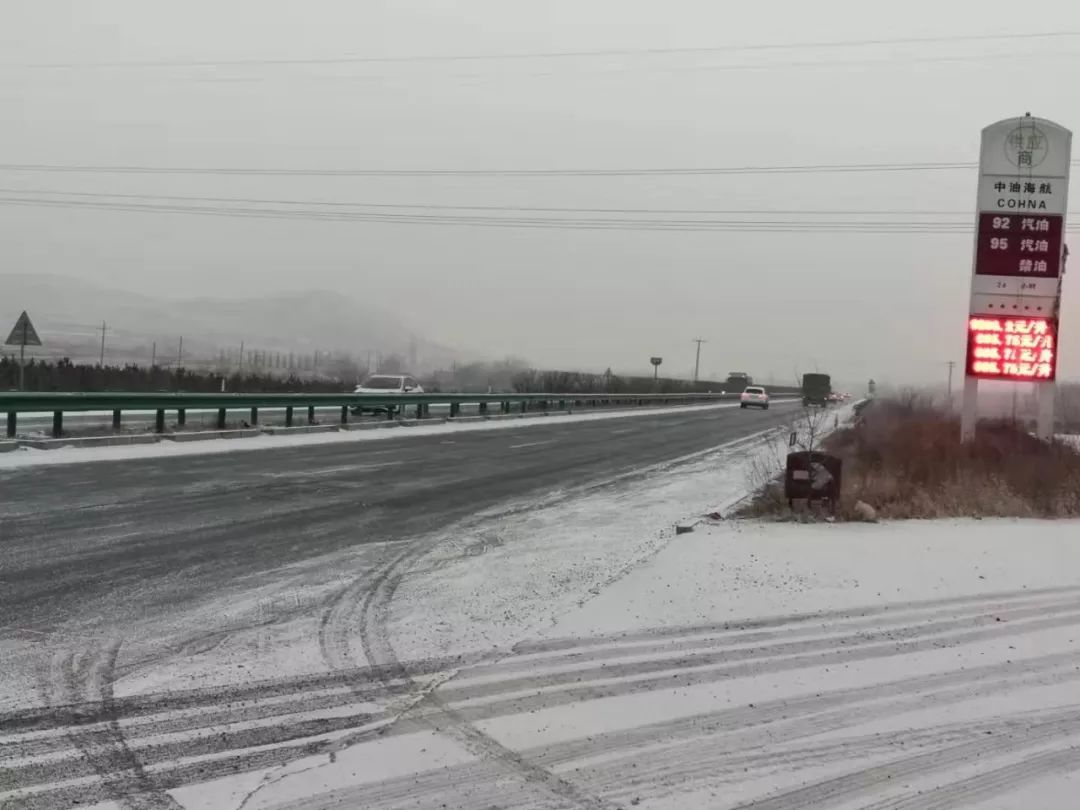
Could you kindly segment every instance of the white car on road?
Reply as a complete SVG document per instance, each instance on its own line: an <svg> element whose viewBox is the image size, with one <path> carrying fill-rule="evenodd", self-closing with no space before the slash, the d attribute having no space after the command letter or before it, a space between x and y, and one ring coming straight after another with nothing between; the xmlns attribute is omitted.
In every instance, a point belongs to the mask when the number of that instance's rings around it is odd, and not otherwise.
<svg viewBox="0 0 1080 810"><path fill-rule="evenodd" d="M408 394L424 394L424 389L414 377L406 375L373 375L366 379L355 388L353 393L358 394L390 396L400 396ZM385 411L385 407L369 407L353 406L353 414L360 414L366 410L374 413Z"/></svg>
<svg viewBox="0 0 1080 810"><path fill-rule="evenodd" d="M767 392L763 387L757 386L748 386L743 392L740 397L740 408L745 409L749 407L758 407L764 409L769 409L769 396Z"/></svg>
<svg viewBox="0 0 1080 810"><path fill-rule="evenodd" d="M412 394L421 394L425 392L415 378L405 375L374 375L366 379L354 388L354 393L361 394L395 395Z"/></svg>

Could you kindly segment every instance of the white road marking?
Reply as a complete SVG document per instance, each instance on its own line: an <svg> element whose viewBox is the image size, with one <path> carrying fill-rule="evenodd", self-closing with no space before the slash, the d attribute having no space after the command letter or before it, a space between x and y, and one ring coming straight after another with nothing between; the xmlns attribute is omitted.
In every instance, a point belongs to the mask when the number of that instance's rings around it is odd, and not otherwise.
<svg viewBox="0 0 1080 810"><path fill-rule="evenodd" d="M511 445L508 449L517 449L536 446L550 444L554 442L554 440L544 440L546 441L541 441Z"/></svg>

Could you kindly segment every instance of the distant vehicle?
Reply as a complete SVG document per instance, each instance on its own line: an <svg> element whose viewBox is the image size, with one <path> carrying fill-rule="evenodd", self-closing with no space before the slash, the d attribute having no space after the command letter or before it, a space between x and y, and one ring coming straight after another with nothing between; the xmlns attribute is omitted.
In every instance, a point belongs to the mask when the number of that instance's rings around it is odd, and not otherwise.
<svg viewBox="0 0 1080 810"><path fill-rule="evenodd" d="M769 396L765 388L757 386L746 387L740 397L740 408L745 409L749 407L758 407L764 409L769 409Z"/></svg>
<svg viewBox="0 0 1080 810"><path fill-rule="evenodd" d="M821 373L809 373L802 376L802 397L804 406L814 405L825 406L830 402L832 393L830 375Z"/></svg>
<svg viewBox="0 0 1080 810"><path fill-rule="evenodd" d="M748 373L742 372L729 372L725 383L725 387L730 389L739 390L753 385L753 379Z"/></svg>
<svg viewBox="0 0 1080 810"><path fill-rule="evenodd" d="M411 376L405 375L373 375L366 379L355 388L353 393L358 394L392 396L399 396L407 394L423 394L424 390L417 380ZM386 411L386 408L354 406L352 410L354 414L360 414L365 411L374 412Z"/></svg>
<svg viewBox="0 0 1080 810"><path fill-rule="evenodd" d="M354 389L354 393L363 394L399 395L408 393L419 394L425 393L423 389L415 378L405 375L373 375L366 379Z"/></svg>

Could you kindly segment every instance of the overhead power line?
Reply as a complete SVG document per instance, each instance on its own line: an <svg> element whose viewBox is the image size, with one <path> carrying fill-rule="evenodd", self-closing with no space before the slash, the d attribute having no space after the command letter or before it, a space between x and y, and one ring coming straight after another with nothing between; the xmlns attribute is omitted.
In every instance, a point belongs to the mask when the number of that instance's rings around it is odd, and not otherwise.
<svg viewBox="0 0 1080 810"><path fill-rule="evenodd" d="M977 169L977 163L970 161L944 161L936 162L776 165L757 165L713 167L615 168L545 169L397 169L319 168L220 167L68 164L0 163L0 171L30 173L151 174L281 176L449 177L595 177L802 174L904 172L963 170Z"/></svg>
<svg viewBox="0 0 1080 810"><path fill-rule="evenodd" d="M1080 30L995 34L951 35L795 42L739 44L700 46L591 49L510 53L413 55L397 56L346 55L333 57L142 60L86 62L60 62L0 64L1 68L44 69L101 69L299 65L486 61L651 56L826 49L949 43L1060 39L1080 37Z"/></svg>
<svg viewBox="0 0 1080 810"><path fill-rule="evenodd" d="M371 82L408 81L422 75L425 80L435 78L441 81L463 81L555 78L573 76L617 77L627 75L655 75L703 72L759 72L790 69L825 69L863 67L884 67L918 64L955 64L1009 61L1075 59L1080 56L1080 50L1020 52L932 55L891 55L876 59L819 59L751 61L678 65L651 64L627 64L591 66L576 65L567 69L544 68L520 71L499 70L472 70L465 72L449 72L443 69L435 73L416 74L408 72L312 73L220 75L218 68L211 74L170 74L164 78L202 84L235 84L295 81L324 84L331 82ZM76 74L75 78L101 77L101 71ZM73 77L70 72L52 74L67 81ZM108 77L111 82L123 75L130 79L135 74L112 74Z"/></svg>
<svg viewBox="0 0 1080 810"><path fill-rule="evenodd" d="M499 205L358 202L328 200L263 198L71 191L67 190L0 187L0 194L28 194L58 197L128 200L156 200L298 206L312 206L342 208L404 209L552 213L598 213L684 215L786 215L831 216L855 215L864 216L953 216L971 219L972 210L856 209L783 209L737 208L714 209L567 207Z"/></svg>
<svg viewBox="0 0 1080 810"><path fill-rule="evenodd" d="M773 220L637 219L593 217L479 216L475 215L455 216L440 214L393 214L369 212L235 207L215 205L195 206L76 200L61 200L34 198L0 197L0 205L54 207L111 211L268 219L283 219L330 222L354 222L442 226L496 227L583 230L694 231L750 233L865 233L970 234L972 225L959 222L943 223L905 221L872 222L868 221ZM1080 226L1070 226L1069 230L1080 230Z"/></svg>

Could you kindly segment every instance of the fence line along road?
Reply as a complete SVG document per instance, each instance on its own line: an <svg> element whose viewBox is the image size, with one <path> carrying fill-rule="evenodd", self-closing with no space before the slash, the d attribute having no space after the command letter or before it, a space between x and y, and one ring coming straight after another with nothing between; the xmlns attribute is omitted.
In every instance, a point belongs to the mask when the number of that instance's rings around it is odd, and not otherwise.
<svg viewBox="0 0 1080 810"><path fill-rule="evenodd" d="M496 405L503 414L533 410L592 408L705 403L737 399L739 392L715 394L711 393L669 394L641 393L612 394L604 393L561 393L421 394L388 395L343 393L339 394L284 394L124 393L95 392L91 393L0 393L0 412L7 412L7 437L15 437L19 413L52 413L53 419L52 434L57 437L63 436L63 415L67 412L111 411L114 430L120 428L124 411L154 411L156 433L165 432L166 411L176 411L178 425L184 426L187 410L217 410L217 428L225 429L227 411L248 410L251 425L258 425L260 409L284 410L286 427L293 425L295 408L307 408L307 423L314 424L316 408L340 408L340 421L347 424L351 411L361 410L386 412L388 419L405 412L406 407L413 407L417 418L427 418L431 404L448 405L450 418L460 415L461 404L476 404L480 414L487 414L490 405ZM795 394L797 390L773 388L772 392L781 396Z"/></svg>

